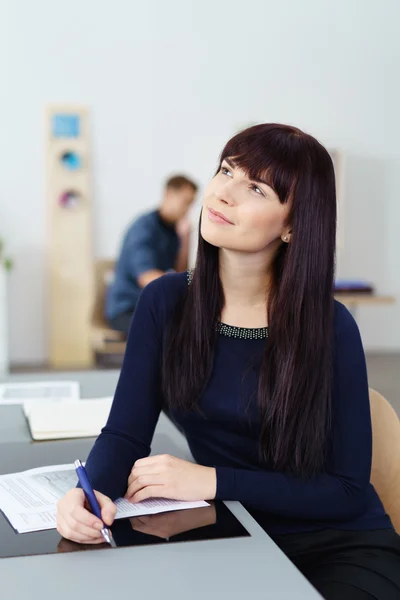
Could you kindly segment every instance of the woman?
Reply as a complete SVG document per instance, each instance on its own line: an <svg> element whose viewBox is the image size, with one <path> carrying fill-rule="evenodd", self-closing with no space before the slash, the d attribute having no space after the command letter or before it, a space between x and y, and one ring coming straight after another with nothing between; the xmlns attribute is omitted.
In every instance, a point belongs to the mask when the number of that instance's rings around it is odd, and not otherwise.
<svg viewBox="0 0 400 600"><path fill-rule="evenodd" d="M123 495L135 502L154 496L186 500L236 500L243 503L325 598L390 600L400 594L400 543L376 493L369 482L371 462L371 428L365 359L357 326L347 310L333 299L336 210L334 170L329 154L317 141L294 127L266 123L244 130L229 141L222 152L220 166L204 195L197 261L194 273L166 275L145 288L137 305L110 417L88 458L87 470L101 502L105 524L111 524L116 510L111 500ZM58 505L58 531L66 537L79 542L101 543L101 522L85 510L82 490L71 490ZM147 457L161 407L167 406L177 424L184 430L197 465L169 456Z"/></svg>

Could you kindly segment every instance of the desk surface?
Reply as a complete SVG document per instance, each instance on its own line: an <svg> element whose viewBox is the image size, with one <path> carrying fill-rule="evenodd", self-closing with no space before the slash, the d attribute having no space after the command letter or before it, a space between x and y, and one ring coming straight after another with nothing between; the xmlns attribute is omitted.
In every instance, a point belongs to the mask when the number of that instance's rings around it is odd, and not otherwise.
<svg viewBox="0 0 400 600"><path fill-rule="evenodd" d="M147 600L155 598L201 600L205 598L225 598L241 600L249 595L250 588L275 600L317 600L320 596L243 507L238 502L226 502L228 507L250 533L251 537L180 543L166 545L118 548L114 550L106 550L0 559L0 582L6 597L17 599L68 600L79 592L79 597L95 598L99 600L132 593ZM0 442L8 441L7 451L13 453L13 471L17 471L43 465L43 452L47 457L47 465L68 462L78 453L85 455L92 444L92 440L61 442L32 442L20 406L1 406L0 411ZM184 438L165 416L161 415L155 434L152 449L154 453L167 452L190 460L190 453ZM117 372L99 373L73 374L83 384L89 385L90 374L94 385L83 394L88 397L113 393L105 384L115 386ZM70 378L64 374L57 377Z"/></svg>
<svg viewBox="0 0 400 600"><path fill-rule="evenodd" d="M396 300L396 298L392 296L388 296L373 294L353 293L342 292L334 294L336 299L343 304L348 305L359 305L363 304L370 305L393 304Z"/></svg>

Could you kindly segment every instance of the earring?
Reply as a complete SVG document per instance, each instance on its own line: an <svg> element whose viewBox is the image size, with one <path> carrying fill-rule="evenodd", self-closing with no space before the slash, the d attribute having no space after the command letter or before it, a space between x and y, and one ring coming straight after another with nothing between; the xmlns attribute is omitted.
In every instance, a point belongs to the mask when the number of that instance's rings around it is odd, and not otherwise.
<svg viewBox="0 0 400 600"><path fill-rule="evenodd" d="M284 242L287 242L288 241L288 237L286 236L284 236L283 239Z"/></svg>

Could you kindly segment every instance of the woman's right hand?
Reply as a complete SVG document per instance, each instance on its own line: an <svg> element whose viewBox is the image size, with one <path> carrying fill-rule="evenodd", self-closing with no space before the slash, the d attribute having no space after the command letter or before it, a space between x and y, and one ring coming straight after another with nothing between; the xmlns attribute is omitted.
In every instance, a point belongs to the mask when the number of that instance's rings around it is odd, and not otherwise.
<svg viewBox="0 0 400 600"><path fill-rule="evenodd" d="M77 488L73 488L57 503L57 531L65 538L75 542L89 544L99 544L105 542L100 530L105 526L111 526L114 520L117 510L115 504L106 496L97 491L95 493L100 506L103 522L89 511L85 495L82 489Z"/></svg>

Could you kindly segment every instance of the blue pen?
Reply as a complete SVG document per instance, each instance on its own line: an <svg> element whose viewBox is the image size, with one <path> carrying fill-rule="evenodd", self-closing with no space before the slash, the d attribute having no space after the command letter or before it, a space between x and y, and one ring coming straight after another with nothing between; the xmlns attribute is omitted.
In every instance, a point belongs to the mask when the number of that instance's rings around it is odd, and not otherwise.
<svg viewBox="0 0 400 600"><path fill-rule="evenodd" d="M80 460L75 460L74 465L78 478L80 484L84 492L89 504L92 511L100 520L102 520L101 509L93 489L90 483L85 469ZM111 532L108 527L103 527L101 532L106 542L112 546L115 546L115 542L113 540Z"/></svg>

